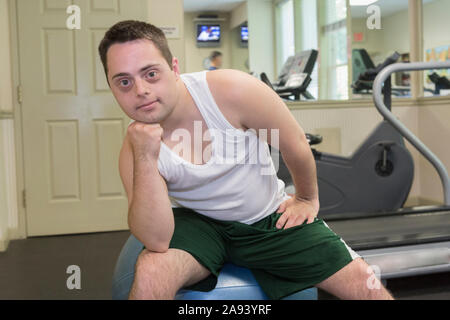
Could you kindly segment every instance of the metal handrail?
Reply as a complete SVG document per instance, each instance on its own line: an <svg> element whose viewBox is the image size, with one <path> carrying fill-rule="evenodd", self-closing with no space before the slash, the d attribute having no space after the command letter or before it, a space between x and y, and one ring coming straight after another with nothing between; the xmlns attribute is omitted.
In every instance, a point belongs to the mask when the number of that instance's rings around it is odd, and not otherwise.
<svg viewBox="0 0 450 320"><path fill-rule="evenodd" d="M445 167L438 157L424 144L405 126L390 112L384 103L382 93L383 84L391 74L401 71L414 71L440 69L450 69L450 61L446 61L444 62L425 62L403 63L398 63L390 65L383 69L377 76L373 84L373 97L375 105L386 121L392 124L394 128L398 130L434 167L438 173L442 183L444 195L444 203L446 206L450 206L450 181L448 173Z"/></svg>

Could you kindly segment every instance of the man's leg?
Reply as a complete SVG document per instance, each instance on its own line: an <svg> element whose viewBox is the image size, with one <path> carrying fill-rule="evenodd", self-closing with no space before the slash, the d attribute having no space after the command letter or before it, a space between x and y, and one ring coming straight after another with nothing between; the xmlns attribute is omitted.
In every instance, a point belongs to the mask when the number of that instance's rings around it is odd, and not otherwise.
<svg viewBox="0 0 450 320"><path fill-rule="evenodd" d="M365 261L360 258L357 258L340 270L322 282L315 286L341 299L350 300L367 300L371 299L378 300L393 300L392 296L381 283L373 272L369 265Z"/></svg>
<svg viewBox="0 0 450 320"><path fill-rule="evenodd" d="M166 253L159 253L143 250L138 258L135 269L135 278L130 292L129 299L174 299L178 290L186 286L192 285L207 277L211 272L200 264L192 255L185 251L171 248Z"/></svg>

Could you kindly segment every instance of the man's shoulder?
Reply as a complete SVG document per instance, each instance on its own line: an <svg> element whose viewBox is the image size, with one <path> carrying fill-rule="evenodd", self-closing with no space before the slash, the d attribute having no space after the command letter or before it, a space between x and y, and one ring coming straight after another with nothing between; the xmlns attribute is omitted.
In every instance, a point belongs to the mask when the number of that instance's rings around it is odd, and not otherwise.
<svg viewBox="0 0 450 320"><path fill-rule="evenodd" d="M213 97L221 111L233 126L239 128L244 128L241 124L241 114L246 105L246 100L249 96L244 90L249 81L253 80L248 78L251 76L241 71L228 69L221 69L207 72L206 77L209 88Z"/></svg>
<svg viewBox="0 0 450 320"><path fill-rule="evenodd" d="M231 103L236 104L245 103L241 99L248 98L252 93L247 91L254 85L255 81L258 82L258 80L252 76L242 71L230 69L218 69L206 73L206 79L209 87L214 97L218 97L225 101L229 101Z"/></svg>
<svg viewBox="0 0 450 320"><path fill-rule="evenodd" d="M217 69L213 70L209 71L211 72L207 72L207 76L208 82L213 81L224 81L230 83L235 83L237 84L242 81L248 81L250 77L253 77L250 75L242 71L233 69Z"/></svg>

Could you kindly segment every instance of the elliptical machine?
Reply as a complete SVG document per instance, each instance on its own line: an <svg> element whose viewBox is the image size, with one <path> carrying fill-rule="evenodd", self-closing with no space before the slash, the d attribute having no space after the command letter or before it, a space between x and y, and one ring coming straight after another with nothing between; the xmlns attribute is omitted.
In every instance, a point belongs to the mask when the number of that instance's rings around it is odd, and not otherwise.
<svg viewBox="0 0 450 320"><path fill-rule="evenodd" d="M312 149L317 169L319 196L321 207L319 215L326 218L341 213L360 215L364 213L370 213L396 210L402 207L406 201L411 188L414 176L414 164L410 152L406 149L403 137L389 122L383 120L349 158ZM285 182L287 192L295 190L291 176L282 158L280 157L278 177ZM373 70L368 70L364 77L371 76L366 80L373 81L380 70L388 65L396 62L394 54ZM391 110L391 78L389 77L384 84L384 102ZM308 140L313 143L322 141L319 137L307 134ZM367 81L363 82L367 85Z"/></svg>

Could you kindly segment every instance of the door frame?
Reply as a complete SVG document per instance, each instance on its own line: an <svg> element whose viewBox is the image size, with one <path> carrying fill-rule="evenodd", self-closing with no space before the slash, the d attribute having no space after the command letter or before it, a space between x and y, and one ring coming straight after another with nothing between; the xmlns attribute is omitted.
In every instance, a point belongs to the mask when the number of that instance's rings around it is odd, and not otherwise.
<svg viewBox="0 0 450 320"><path fill-rule="evenodd" d="M17 0L8 0L10 31L11 56L17 59L11 66L12 74L13 98L13 109L14 135L16 167L16 181L17 205L18 213L17 211L18 228L9 230L9 236L10 240L15 239L23 239L27 238L26 216L27 212L24 206L24 199L25 181L24 162L22 112L22 106L18 100L18 91L17 89L21 83L20 74L19 47L17 5Z"/></svg>

